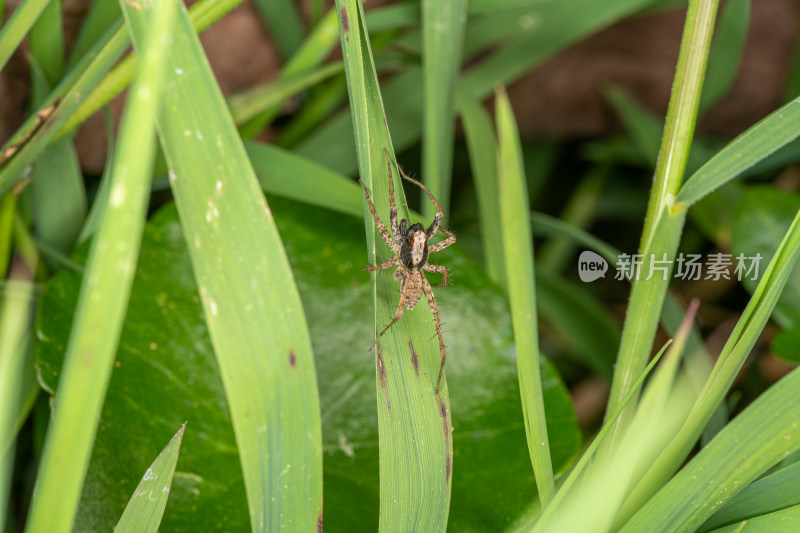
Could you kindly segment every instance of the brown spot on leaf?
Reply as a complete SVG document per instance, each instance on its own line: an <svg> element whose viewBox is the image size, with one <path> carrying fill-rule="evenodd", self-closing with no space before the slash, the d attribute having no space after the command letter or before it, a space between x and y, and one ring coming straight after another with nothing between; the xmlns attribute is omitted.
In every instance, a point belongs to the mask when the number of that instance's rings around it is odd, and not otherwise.
<svg viewBox="0 0 800 533"><path fill-rule="evenodd" d="M437 400L439 404L440 414L442 420L444 435L447 442L449 439L449 425L447 415L447 410L446 406L442 400L437 395Z"/></svg>
<svg viewBox="0 0 800 533"><path fill-rule="evenodd" d="M408 343L411 353L411 360L415 370L417 377L419 377L419 368L418 357L416 352L414 348L412 340L410 338Z"/></svg>
<svg viewBox="0 0 800 533"><path fill-rule="evenodd" d="M320 508L318 515L317 527L317 531L318 533L322 533L323 531L323 519L322 508Z"/></svg>
<svg viewBox="0 0 800 533"><path fill-rule="evenodd" d="M296 356L293 350L291 349L290 348L288 356L289 360L289 363L292 368L296 368Z"/></svg>
<svg viewBox="0 0 800 533"><path fill-rule="evenodd" d="M449 483L452 469L451 461L451 457L449 453L448 453L446 457L446 482Z"/></svg>
<svg viewBox="0 0 800 533"><path fill-rule="evenodd" d="M386 389L387 380L385 368L382 355L382 349L380 343L378 343L377 346L378 369L382 388Z"/></svg>
<svg viewBox="0 0 800 533"><path fill-rule="evenodd" d="M344 5L341 8L341 16L342 26L347 42L349 42L349 22L347 14Z"/></svg>

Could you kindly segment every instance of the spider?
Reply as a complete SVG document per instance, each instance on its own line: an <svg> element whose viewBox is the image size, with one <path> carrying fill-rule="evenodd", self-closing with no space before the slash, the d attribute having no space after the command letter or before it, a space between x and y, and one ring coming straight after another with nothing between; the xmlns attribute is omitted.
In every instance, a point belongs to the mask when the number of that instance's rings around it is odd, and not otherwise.
<svg viewBox="0 0 800 533"><path fill-rule="evenodd" d="M397 213L394 198L394 189L391 162L389 158L388 151L384 149L388 166L391 235L379 217L365 185L359 181L364 191L367 204L383 239L396 255L383 264L365 267L367 272L386 269L398 265L392 277L401 282L401 293L395 317L377 336L370 349L374 348L383 334L401 318L404 306L411 311L424 293L433 315L439 346L441 362L435 392L438 393L445 362L445 351L438 308L431 286L422 271L441 273L444 281L433 286L447 286L448 271L445 266L428 263L429 254L438 252L454 243L456 239L454 234L440 225L443 214L442 207L425 185L409 177L398 167L402 178L420 187L428 196L438 211L427 230L421 223L408 224L408 220L402 219L398 226ZM428 242L434 235L438 229L446 235L446 239L430 246Z"/></svg>

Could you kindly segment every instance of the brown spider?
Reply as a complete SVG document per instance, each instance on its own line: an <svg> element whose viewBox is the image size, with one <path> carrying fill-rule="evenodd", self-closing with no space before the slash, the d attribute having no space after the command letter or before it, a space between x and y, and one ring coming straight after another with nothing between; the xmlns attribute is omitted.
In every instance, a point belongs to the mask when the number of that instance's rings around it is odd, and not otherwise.
<svg viewBox="0 0 800 533"><path fill-rule="evenodd" d="M439 344L441 363L436 386L437 395L445 362L445 350L437 305L431 285L425 277L422 270L443 274L443 282L434 286L446 286L448 274L446 267L428 263L428 254L437 252L453 244L456 239L455 235L439 225L443 215L442 207L429 190L422 183L406 176L398 166L402 178L420 187L427 195L438 210L433 221L426 231L422 224L416 222L408 227L408 220L402 219L398 225L391 164L386 148L385 151L388 168L391 235L377 214L366 187L360 182L365 194L367 204L383 239L396 255L384 263L376 266L367 266L366 272L397 267L393 275L395 280L402 281L400 298L395 317L377 336L370 350L377 344L381 336L402 317L404 304L406 309L413 309L424 293L433 315ZM428 242L439 229L448 237L446 239L429 247Z"/></svg>

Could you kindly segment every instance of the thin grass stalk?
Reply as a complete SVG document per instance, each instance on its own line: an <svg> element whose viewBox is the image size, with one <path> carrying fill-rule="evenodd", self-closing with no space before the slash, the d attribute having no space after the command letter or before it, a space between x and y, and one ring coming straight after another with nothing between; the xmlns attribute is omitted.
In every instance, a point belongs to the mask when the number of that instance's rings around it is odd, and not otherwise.
<svg viewBox="0 0 800 533"><path fill-rule="evenodd" d="M624 325L607 411L606 419L614 412L644 369L650 354L664 299L671 275L673 262L685 219L686 207L675 202L675 197L682 182L693 137L702 90L702 85L719 0L692 0L689 5L666 122L639 249L644 258L641 271L646 278L654 260L666 259L668 267L664 274L634 281ZM626 426L633 412L629 411L619 418L619 428Z"/></svg>

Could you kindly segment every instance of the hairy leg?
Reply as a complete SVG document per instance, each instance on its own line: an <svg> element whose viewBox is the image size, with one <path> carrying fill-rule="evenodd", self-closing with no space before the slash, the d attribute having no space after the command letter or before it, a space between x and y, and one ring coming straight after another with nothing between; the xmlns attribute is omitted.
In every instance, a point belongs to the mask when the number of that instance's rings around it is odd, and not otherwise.
<svg viewBox="0 0 800 533"><path fill-rule="evenodd" d="M445 362L445 349L438 310L438 306L435 299L431 285L423 276L423 289L430 308L434 318L434 321L439 344L441 362L435 391L438 396L439 388L443 373Z"/></svg>
<svg viewBox="0 0 800 533"><path fill-rule="evenodd" d="M368 191L364 183L359 180L360 183L365 194L366 201L376 224L382 237L388 246L393 250L395 254L399 255L400 251L400 247L389 234L385 226L378 216Z"/></svg>
<svg viewBox="0 0 800 533"><path fill-rule="evenodd" d="M448 278L448 272L446 267L442 265L438 265L427 263L423 266L424 270L431 272L438 273L442 274L443 278L442 283L438 284L430 284L433 286L446 286Z"/></svg>

